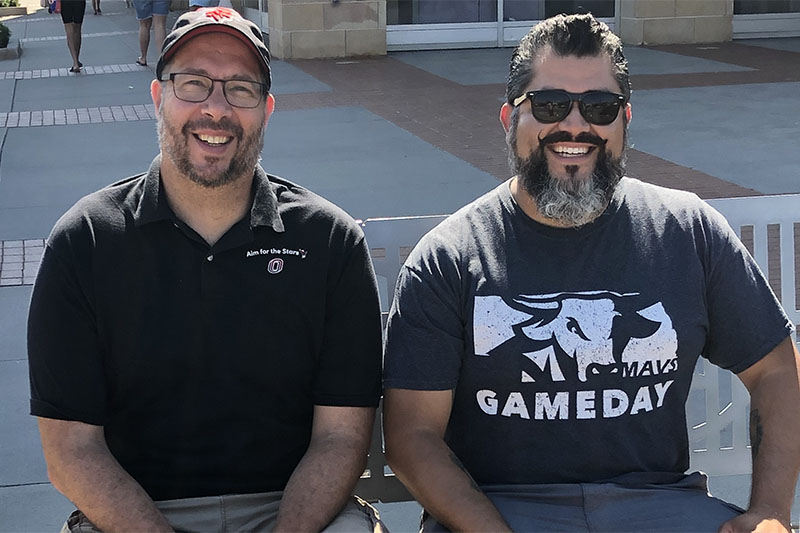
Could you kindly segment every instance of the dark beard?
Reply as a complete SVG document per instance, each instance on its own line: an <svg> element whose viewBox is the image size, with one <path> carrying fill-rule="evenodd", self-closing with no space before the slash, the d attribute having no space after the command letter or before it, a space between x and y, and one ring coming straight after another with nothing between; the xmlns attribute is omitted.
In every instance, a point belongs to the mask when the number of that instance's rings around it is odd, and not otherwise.
<svg viewBox="0 0 800 533"><path fill-rule="evenodd" d="M541 215L568 227L577 227L585 225L601 215L610 202L617 185L624 174L625 153L624 149L620 158L612 158L605 147L606 141L590 133L582 133L573 138L569 133L560 131L539 140L539 146L528 157L523 159L516 154L516 124L509 138L509 162L511 169L519 178L521 184L525 190L533 199ZM573 141L595 144L598 155L591 176L587 179L576 178L577 166L566 168L568 175L567 179L560 179L551 175L545 154L546 146L555 142L568 142Z"/></svg>
<svg viewBox="0 0 800 533"><path fill-rule="evenodd" d="M258 129L246 137L242 127L233 123L227 117L215 122L209 119L202 119L187 123L182 127L180 132L165 120L163 114L159 111L158 132L160 144L164 153L170 158L177 169L191 181L206 188L218 188L233 182L243 175L252 175L260 156L261 149L263 145L264 127L263 121ZM228 167L220 172L210 175L201 172L191 163L188 145L191 130L200 128L221 129L232 133L238 147L236 154L232 157ZM217 158L206 156L206 161L212 165Z"/></svg>

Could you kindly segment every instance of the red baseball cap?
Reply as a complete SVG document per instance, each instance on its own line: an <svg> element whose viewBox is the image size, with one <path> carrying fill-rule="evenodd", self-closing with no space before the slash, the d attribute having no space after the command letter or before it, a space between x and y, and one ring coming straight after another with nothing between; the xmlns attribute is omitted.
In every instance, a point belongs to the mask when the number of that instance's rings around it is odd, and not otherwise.
<svg viewBox="0 0 800 533"><path fill-rule="evenodd" d="M179 17L171 31L165 39L156 69L156 75L159 80L166 65L178 49L192 38L202 34L215 32L226 33L239 39L249 47L259 61L268 91L271 86L270 54L265 42L261 29L254 23L244 18L232 9L223 7L204 8L188 12Z"/></svg>

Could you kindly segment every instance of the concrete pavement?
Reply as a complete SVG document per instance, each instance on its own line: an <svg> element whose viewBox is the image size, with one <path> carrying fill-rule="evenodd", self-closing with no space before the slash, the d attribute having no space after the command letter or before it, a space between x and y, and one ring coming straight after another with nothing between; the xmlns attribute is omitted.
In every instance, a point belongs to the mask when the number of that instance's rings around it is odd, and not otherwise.
<svg viewBox="0 0 800 533"><path fill-rule="evenodd" d="M30 290L42 244L56 219L81 196L126 176L145 170L157 150L154 116L148 90L153 71L133 64L138 54L135 13L119 0L102 0L103 16L93 16L89 7L83 27L82 74L67 73L70 62L60 17L42 12L5 21L24 44L20 59L0 61L0 402L0 531L47 531L59 528L72 506L48 484L34 419L28 415L28 388L25 346L25 319ZM269 125L262 155L265 169L304 185L334 201L357 218L448 213L483 193L507 176L503 134L497 119L510 49L396 53L384 58L274 62L274 88L278 108ZM796 141L800 126L800 39L776 39L704 45L683 45L628 49L634 86L629 173L646 180L715 197L800 192L800 153ZM416 503L382 506L385 517L397 532L416 528ZM746 479L719 488L739 505L746 505ZM148 61L153 66L157 59L152 45Z"/></svg>

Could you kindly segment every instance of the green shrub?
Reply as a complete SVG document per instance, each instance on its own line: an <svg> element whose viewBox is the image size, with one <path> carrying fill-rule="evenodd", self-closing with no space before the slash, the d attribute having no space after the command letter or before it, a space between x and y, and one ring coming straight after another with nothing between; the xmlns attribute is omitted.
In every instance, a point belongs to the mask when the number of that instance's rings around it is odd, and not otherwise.
<svg viewBox="0 0 800 533"><path fill-rule="evenodd" d="M11 30L4 24L0 23L0 48L7 48L8 44L11 34Z"/></svg>
<svg viewBox="0 0 800 533"><path fill-rule="evenodd" d="M18 0L0 0L0 7L17 7L18 5Z"/></svg>

